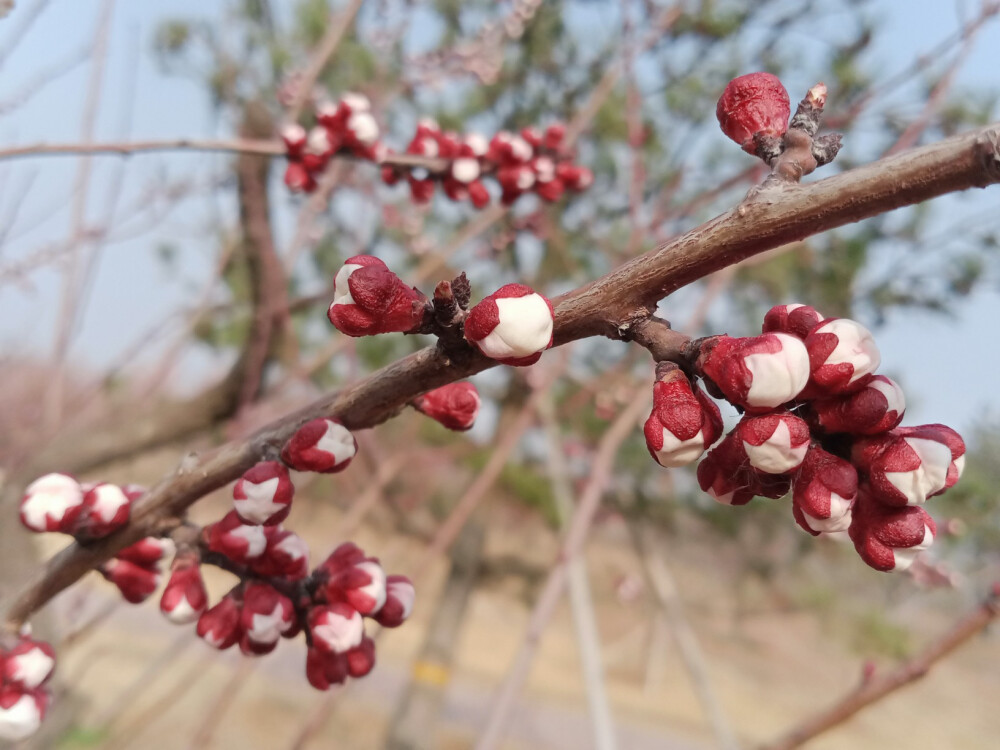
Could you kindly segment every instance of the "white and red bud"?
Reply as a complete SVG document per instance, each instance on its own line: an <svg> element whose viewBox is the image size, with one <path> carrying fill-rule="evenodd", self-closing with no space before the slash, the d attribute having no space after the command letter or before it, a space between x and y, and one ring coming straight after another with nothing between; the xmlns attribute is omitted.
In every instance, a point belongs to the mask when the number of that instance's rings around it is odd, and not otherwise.
<svg viewBox="0 0 1000 750"><path fill-rule="evenodd" d="M273 649L282 636L294 627L296 614L291 600L266 583L252 582L245 587L243 595L243 603L240 616L240 627L243 634L240 640L240 646L244 653L259 654L267 653Z"/></svg>
<svg viewBox="0 0 1000 750"><path fill-rule="evenodd" d="M344 542L336 548L323 562L319 567L323 569L331 576L366 559L365 552L352 542Z"/></svg>
<svg viewBox="0 0 1000 750"><path fill-rule="evenodd" d="M700 488L719 503L729 505L744 505L751 501L755 496L751 474L746 465L746 458L730 435L721 443L706 454L699 463L696 474Z"/></svg>
<svg viewBox="0 0 1000 750"><path fill-rule="evenodd" d="M32 690L40 687L46 683L54 672L56 661L55 651L49 643L35 640L24 636L12 649L3 654L2 667L3 683L22 691Z"/></svg>
<svg viewBox="0 0 1000 750"><path fill-rule="evenodd" d="M469 157L463 157L455 160L451 166L451 176L457 181L465 185L467 185L479 179L481 172L480 164L478 159Z"/></svg>
<svg viewBox="0 0 1000 750"><path fill-rule="evenodd" d="M47 691L39 689L24 691L12 686L2 686L0 690L0 739L16 742L28 738L38 730L47 710L49 697Z"/></svg>
<svg viewBox="0 0 1000 750"><path fill-rule="evenodd" d="M186 624L196 621L206 609L208 604L208 595L201 575L199 560L195 555L181 555L176 558L172 566L171 574L160 600L160 610L169 621L175 624Z"/></svg>
<svg viewBox="0 0 1000 750"><path fill-rule="evenodd" d="M364 624L362 616L356 609L346 602L334 602L327 605L313 607L309 612L308 625L314 647L325 654L344 654L361 643L364 636Z"/></svg>
<svg viewBox="0 0 1000 750"><path fill-rule="evenodd" d="M316 418L306 423L288 440L281 453L282 461L295 470L325 473L336 473L346 469L357 452L357 443L351 432L335 419Z"/></svg>
<svg viewBox="0 0 1000 750"><path fill-rule="evenodd" d="M883 450L872 456L867 470L873 497L884 503L892 506L921 505L930 497L945 490L953 455L947 445L934 438L918 433L913 436L905 436L896 430L887 434Z"/></svg>
<svg viewBox="0 0 1000 750"><path fill-rule="evenodd" d="M815 326L825 318L813 307L796 303L773 306L765 315L761 332L779 332L791 334L803 340Z"/></svg>
<svg viewBox="0 0 1000 750"><path fill-rule="evenodd" d="M876 435L894 429L902 421L905 411L905 398L900 386L884 375L876 375L865 383L859 391L841 396L813 401L810 406L818 424L825 431L831 433L848 433L858 435Z"/></svg>
<svg viewBox="0 0 1000 750"><path fill-rule="evenodd" d="M824 533L844 531L850 526L853 506L858 492L858 472L852 464L815 446L810 449L793 481L793 514L796 521L804 530L815 536Z"/></svg>
<svg viewBox="0 0 1000 750"><path fill-rule="evenodd" d="M20 503L20 518L23 525L34 532L60 531L67 533L71 532L82 509L84 492L77 480L65 474L52 473L35 480L26 489Z"/></svg>
<svg viewBox="0 0 1000 750"><path fill-rule="evenodd" d="M197 635L209 645L217 650L226 650L238 642L242 634L240 625L241 619L241 605L237 598L234 590L228 593L214 606L202 613L198 620L197 629Z"/></svg>
<svg viewBox="0 0 1000 750"><path fill-rule="evenodd" d="M861 389L877 369L881 361L879 351L870 332L865 327L853 320L841 318L832 318L824 321L813 329L805 339L805 344L809 354L811 370L811 382L828 394L843 394Z"/></svg>
<svg viewBox="0 0 1000 750"><path fill-rule="evenodd" d="M566 125L560 122L550 124L546 129L541 143L544 147L553 151L557 151L561 148L566 132Z"/></svg>
<svg viewBox="0 0 1000 750"><path fill-rule="evenodd" d="M470 201L476 209L482 209L490 203L490 195L488 189L480 180L476 180L468 185L468 193Z"/></svg>
<svg viewBox="0 0 1000 750"><path fill-rule="evenodd" d="M235 510L230 512L219 521L206 528L206 535L209 549L220 554L239 564L245 564L260 557L265 551L267 544L266 534L262 526L244 524Z"/></svg>
<svg viewBox="0 0 1000 750"><path fill-rule="evenodd" d="M351 566L347 566L332 574L323 585L323 591L328 601L343 601L349 604L362 615L368 616L382 608L386 600L387 581L386 574L376 559L372 558L360 561Z"/></svg>
<svg viewBox="0 0 1000 750"><path fill-rule="evenodd" d="M415 600L415 587L408 577L400 575L391 575L386 577L386 599L382 607L372 615L373 619L384 627L391 628L397 627L407 620L412 612Z"/></svg>
<svg viewBox="0 0 1000 750"><path fill-rule="evenodd" d="M759 471L771 474L783 474L794 471L801 465L809 448L811 437L808 425L804 420L788 412L745 416L737 426L735 431L751 466Z"/></svg>
<svg viewBox="0 0 1000 750"><path fill-rule="evenodd" d="M563 162L557 165L556 176L568 189L578 192L585 190L593 184L594 178L592 171L587 168L574 165Z"/></svg>
<svg viewBox="0 0 1000 750"><path fill-rule="evenodd" d="M951 453L951 460L948 470L944 488L932 494L940 494L955 485L964 471L966 447L964 441L956 431L942 424L928 424L909 427L903 427L897 428L896 432L906 438L911 439L923 439L935 441L947 446Z"/></svg>
<svg viewBox="0 0 1000 750"><path fill-rule="evenodd" d="M931 546L936 535L936 526L933 520L921 507L890 507L874 500L862 489L854 506L849 534L859 555L865 563L876 570L902 572L909 568L918 554Z"/></svg>
<svg viewBox="0 0 1000 750"><path fill-rule="evenodd" d="M422 413L438 422L448 429L458 431L465 431L472 427L478 414L481 402L479 394L475 386L467 381L442 386L414 399L413 406Z"/></svg>
<svg viewBox="0 0 1000 750"><path fill-rule="evenodd" d="M787 92L777 77L769 73L758 72L737 77L729 82L718 102L716 114L722 130L731 139L742 146L745 151L752 154L755 150L753 136L757 133L780 137L787 131L790 113L790 104Z"/></svg>
<svg viewBox="0 0 1000 750"><path fill-rule="evenodd" d="M783 333L765 333L760 336L747 338L736 338L721 336L704 347L698 359L698 367L721 391L730 402L753 412L770 410L795 399L808 383L810 371L809 355L802 341L794 336Z"/></svg>
<svg viewBox="0 0 1000 750"><path fill-rule="evenodd" d="M235 512L243 523L274 526L288 517L294 495L294 488L287 469L278 461L267 461L258 463L246 472L236 483L233 490Z"/></svg>
<svg viewBox="0 0 1000 750"><path fill-rule="evenodd" d="M561 180L555 179L545 182L540 182L536 184L535 191L539 197L548 202L554 202L559 200L565 192L565 186Z"/></svg>
<svg viewBox="0 0 1000 750"><path fill-rule="evenodd" d="M149 597L158 587L160 578L159 570L138 565L130 561L114 558L104 563L98 570L109 581L117 587L126 601L135 604L140 603Z"/></svg>
<svg viewBox="0 0 1000 750"><path fill-rule="evenodd" d="M282 578L289 580L301 580L309 574L308 546L302 538L292 532L275 527L266 527L267 545L263 554L251 563L252 570L260 576Z"/></svg>
<svg viewBox="0 0 1000 750"><path fill-rule="evenodd" d="M680 369L672 369L657 380L653 387L653 409L644 426L644 432L647 448L654 459L662 466L670 468L686 465L695 460L718 439L722 430L721 414L713 401L697 386L693 388Z"/></svg>
<svg viewBox="0 0 1000 750"><path fill-rule="evenodd" d="M75 524L74 533L86 538L100 538L106 536L120 528L128 522L132 500L120 486L106 483L98 483L84 494L83 505Z"/></svg>
<svg viewBox="0 0 1000 750"><path fill-rule="evenodd" d="M170 538L147 537L115 554L117 558L131 562L144 567L155 567L160 561L174 553L176 547Z"/></svg>
<svg viewBox="0 0 1000 750"><path fill-rule="evenodd" d="M507 284L485 298L471 309L465 321L464 337L488 357L509 365L526 366L537 362L543 351L552 345L554 320L553 308L549 300L529 287L521 284Z"/></svg>
<svg viewBox="0 0 1000 750"><path fill-rule="evenodd" d="M300 125L296 123L292 123L282 126L280 133L280 137L284 143L289 156L297 156L301 154L306 145L308 135L305 129Z"/></svg>
<svg viewBox="0 0 1000 750"><path fill-rule="evenodd" d="M330 653L311 647L307 650L306 669L307 679L314 688L324 691L329 689L333 684L341 684L348 678L348 664L346 654Z"/></svg>
<svg viewBox="0 0 1000 750"><path fill-rule="evenodd" d="M388 269L383 261L373 256L362 255L349 258L337 274L334 283L334 299L328 310L328 317L335 327L343 333L353 337L393 332L411 332L420 326L423 316L420 294L405 285L399 277Z"/></svg>

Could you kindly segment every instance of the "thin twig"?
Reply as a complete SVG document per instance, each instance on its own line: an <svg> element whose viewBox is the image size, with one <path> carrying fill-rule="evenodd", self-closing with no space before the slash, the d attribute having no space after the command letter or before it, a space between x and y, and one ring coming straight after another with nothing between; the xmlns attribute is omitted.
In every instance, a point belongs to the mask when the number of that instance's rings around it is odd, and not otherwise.
<svg viewBox="0 0 1000 750"><path fill-rule="evenodd" d="M934 664L946 657L953 651L984 630L1000 613L1000 590L995 586L990 595L976 608L957 621L952 628L932 643L918 655L904 662L889 673L862 682L831 706L806 720L777 740L763 746L761 750L790 750L799 747L820 734L846 721L860 711L905 686L924 677Z"/></svg>
<svg viewBox="0 0 1000 750"><path fill-rule="evenodd" d="M563 543L533 610L520 646L495 699L487 725L475 746L476 750L491 750L499 745L509 721L514 702L527 676L543 633L549 623L566 588L568 577L568 563L580 553L600 503L604 490L611 481L614 461L620 446L634 430L640 415L649 405L648 389L641 389L636 397L617 417L602 437L592 462L592 470L578 502Z"/></svg>

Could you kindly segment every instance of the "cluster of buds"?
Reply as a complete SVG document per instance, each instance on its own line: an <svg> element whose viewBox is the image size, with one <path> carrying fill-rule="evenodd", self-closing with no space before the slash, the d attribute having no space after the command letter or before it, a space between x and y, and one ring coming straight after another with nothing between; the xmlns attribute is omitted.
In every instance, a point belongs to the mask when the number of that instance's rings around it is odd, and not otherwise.
<svg viewBox="0 0 1000 750"><path fill-rule="evenodd" d="M45 715L50 697L46 685L54 670L56 661L54 650L48 643L32 639L28 634L22 634L15 644L10 648L0 650L0 738L10 741L21 741L37 731Z"/></svg>
<svg viewBox="0 0 1000 750"><path fill-rule="evenodd" d="M533 365L553 342L554 313L551 301L528 286L508 283L468 310L468 284L464 281L465 292L459 295L448 281L441 283L432 301L417 290L408 286L379 259L373 256L362 255L349 258L334 279L334 298L328 310L328 318L337 329L348 336L363 336L394 332L412 333L425 332L441 333L441 329L461 327L461 335L484 355L507 365L524 366Z"/></svg>
<svg viewBox="0 0 1000 750"><path fill-rule="evenodd" d="M717 118L723 133L741 146L743 150L764 160L772 169L772 173L781 179L796 182L803 176L834 159L841 148L841 134L817 135L827 95L827 87L822 83L815 84L799 103L794 115L789 122L790 106L788 93L777 77L767 72L755 72L738 77L729 82L717 104Z"/></svg>
<svg viewBox="0 0 1000 750"><path fill-rule="evenodd" d="M467 202L480 209L491 203L491 196L482 178L488 175L496 180L501 190L501 202L508 206L524 194L533 193L549 203L559 200L566 191L583 191L593 183L593 175L590 170L575 163L575 155L566 140L566 127L554 122L543 131L526 127L517 135L502 130L490 139L478 133L460 134L442 130L434 120L422 118L403 154L392 152L379 140L380 130L367 97L349 92L335 104L330 102L319 104L315 110L315 125L308 131L298 123L286 125L281 132L288 160L284 180L290 191L310 193L316 189L318 178L333 158L342 155L381 164L383 182L391 186L405 178L415 203L426 203L432 200L437 184L452 201Z"/></svg>
<svg viewBox="0 0 1000 750"><path fill-rule="evenodd" d="M383 166L382 174L385 184L396 184L405 174L414 202L425 203L432 199L437 181L447 197L456 202L468 201L477 208L483 208L490 203L490 195L481 177L491 174L500 185L502 205L510 205L526 193L536 193L542 200L553 202L559 200L566 190L583 191L593 183L593 173L588 169L575 164L573 152L565 142L566 127L560 123L553 123L543 131L526 127L517 135L503 130L489 139L477 133L464 135L442 131L436 121L425 119L419 122L415 133L406 149L406 154L445 161L444 172L433 174L427 170L388 164Z"/></svg>
<svg viewBox="0 0 1000 750"><path fill-rule="evenodd" d="M74 536L79 541L85 543L108 535L125 525L128 521L132 504L146 491L142 488L134 485L120 486L104 482L80 484L74 477L64 474L52 473L38 479L28 486L20 502L20 518L23 525L33 532L60 532Z"/></svg>
<svg viewBox="0 0 1000 750"><path fill-rule="evenodd" d="M385 155L385 146L379 142L380 131L378 124L372 113L369 100L361 94L347 93L337 103L325 102L318 104L315 110L316 125L308 131L298 124L287 124L281 132L288 159L284 180L289 189L296 192L311 192L316 189L318 176L323 172L332 158L342 154L369 161L380 162Z"/></svg>
<svg viewBox="0 0 1000 750"><path fill-rule="evenodd" d="M870 332L854 320L824 317L810 306L782 304L767 312L760 336L745 338L717 336L699 342L694 370L710 393L731 403L743 413L741 420L715 447L711 447L722 431L718 407L675 365L660 362L654 387L654 408L645 428L647 445L654 458L665 467L691 463L707 450L696 471L701 488L720 503L743 506L756 496L779 498L791 491L793 518L812 536L847 531L863 561L877 570L907 570L917 553L931 545L937 529L921 506L956 483L964 465L965 446L960 436L945 425L900 426L906 407L900 386L887 377L875 374L881 358Z"/></svg>

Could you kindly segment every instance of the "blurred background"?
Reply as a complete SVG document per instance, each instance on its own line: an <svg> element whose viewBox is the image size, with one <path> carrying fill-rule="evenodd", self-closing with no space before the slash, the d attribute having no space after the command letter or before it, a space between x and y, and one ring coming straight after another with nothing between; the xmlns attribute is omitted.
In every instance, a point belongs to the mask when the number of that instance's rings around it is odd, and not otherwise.
<svg viewBox="0 0 1000 750"><path fill-rule="evenodd" d="M580 285L731 207L765 173L717 129L714 105L728 79L758 69L778 74L795 102L818 80L829 86L828 127L844 133L845 148L815 179L999 119L1000 4L993 2L635 0L356 2L317 0L18 0L0 9L0 151L31 144L275 136L312 52L334 22L347 29L318 82L331 97L357 90L369 96L387 144L402 150L421 116L433 116L446 128L487 133L562 120L578 129L579 160L597 175L591 190L550 205L527 200L478 212L438 196L430 206L414 206L405 187L386 188L371 164L339 161L314 197L291 196L282 183L283 160L172 149L128 157L52 155L0 160L0 468L6 477L0 588L6 594L65 540L29 538L12 519L23 482L49 470L151 485L186 453L237 439L301 405L429 343L418 336L345 339L324 320L332 276L346 257L373 252L423 291L465 269L476 300L507 281L522 281L554 295ZM787 500L721 508L697 490L692 472L664 470L650 460L638 425L614 451L613 474L572 590L542 634L505 748L603 748L593 721L609 720L620 748L750 747L777 737L860 682L919 652L1000 579L1000 399L996 394L1000 214L994 189L954 195L803 240L718 273L663 300L661 313L687 334L751 334L770 305L798 301L859 320L875 332L887 373L906 390L908 424L943 421L963 433L970 453L963 482L928 507L945 533L912 576L888 576L865 567L848 543L812 539L795 527ZM417 582L418 604L410 623L379 636L376 671L326 695L309 688L299 640L258 661L215 651L160 616L153 602L133 608L94 574L61 596L40 624L60 652L58 700L36 748L467 748L486 723L558 549L565 520L590 479L602 436L652 378L648 354L617 342L588 340L552 352L527 371L498 368L474 377L485 404L471 433L452 434L413 411L358 436L360 455L344 475L302 477L289 527L308 540L315 563L346 538ZM997 635L987 632L912 686L817 739L810 747L993 748L1000 727ZM449 551L427 557L455 507L479 503ZM245 222L248 173L262 175L265 227ZM274 315L263 360L252 365L253 320L263 310ZM228 509L228 489L195 506L193 519L210 523ZM208 581L214 600L233 583L222 573ZM278 275L261 272L264 256L278 259Z"/></svg>

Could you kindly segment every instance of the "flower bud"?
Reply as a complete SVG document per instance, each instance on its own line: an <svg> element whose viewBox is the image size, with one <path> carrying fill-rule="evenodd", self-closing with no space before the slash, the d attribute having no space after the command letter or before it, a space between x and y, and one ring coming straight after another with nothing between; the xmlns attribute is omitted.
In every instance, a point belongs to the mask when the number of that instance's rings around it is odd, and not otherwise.
<svg viewBox="0 0 1000 750"><path fill-rule="evenodd" d="M307 679L313 687L319 690L327 690L334 684L341 684L348 678L348 661L346 655L337 653L328 653L314 647L310 647L307 652L306 669Z"/></svg>
<svg viewBox="0 0 1000 750"><path fill-rule="evenodd" d="M229 513L219 521L207 527L206 534L210 550L224 555L234 562L244 564L259 557L266 549L267 541L264 529L258 525L245 525L235 510Z"/></svg>
<svg viewBox="0 0 1000 750"><path fill-rule="evenodd" d="M804 340L809 354L811 370L811 381L828 394L844 394L861 389L880 364L880 354L871 333L857 321L841 318L831 318L816 326Z"/></svg>
<svg viewBox="0 0 1000 750"><path fill-rule="evenodd" d="M418 397L413 402L414 408L451 430L464 431L472 427L478 413L481 401L476 387L471 383L463 381L442 386Z"/></svg>
<svg viewBox="0 0 1000 750"><path fill-rule="evenodd" d="M810 406L819 426L828 433L848 433L858 435L876 435L894 429L902 421L905 411L905 398L900 387L887 376L877 375L865 383L861 389L856 392L832 398L814 400Z"/></svg>
<svg viewBox="0 0 1000 750"><path fill-rule="evenodd" d="M718 439L722 430L721 414L713 401L697 386L693 388L680 369L671 369L653 385L653 409L644 426L647 449L660 466L671 468L686 465L695 460Z"/></svg>
<svg viewBox="0 0 1000 750"><path fill-rule="evenodd" d="M24 526L35 532L60 531L70 533L82 509L84 493L76 479L65 474L53 473L37 479L28 486L20 503L20 519Z"/></svg>
<svg viewBox="0 0 1000 750"><path fill-rule="evenodd" d="M465 321L465 338L472 343L486 356L505 364L516 366L527 366L537 362L543 351L552 345L554 318L553 308L549 300L529 287L521 284L507 284L485 298L471 309Z"/></svg>
<svg viewBox="0 0 1000 750"><path fill-rule="evenodd" d="M281 453L282 460L290 467L299 471L307 471L325 473L336 473L345 470L357 452L357 443L351 432L336 420L331 419L317 418L306 423L288 440Z"/></svg>
<svg viewBox="0 0 1000 750"><path fill-rule="evenodd" d="M306 144L307 137L307 133L303 127L296 123L291 123L283 126L280 132L280 136L285 145L287 151L290 156L295 156L300 155Z"/></svg>
<svg viewBox="0 0 1000 750"><path fill-rule="evenodd" d="M809 428L805 421L787 412L745 416L737 426L735 431L751 466L759 471L771 474L783 474L794 471L800 466L808 451L811 439Z"/></svg>
<svg viewBox="0 0 1000 750"><path fill-rule="evenodd" d="M240 642L241 650L255 654L267 653L274 648L281 636L294 626L295 612L292 601L268 584L254 582L247 585L244 591L243 604L240 617L240 624L243 634Z"/></svg>
<svg viewBox="0 0 1000 750"><path fill-rule="evenodd" d="M45 715L48 704L48 694L43 690L34 690L24 691L12 686L3 686L0 690L0 739L16 742L27 738L37 731Z"/></svg>
<svg viewBox="0 0 1000 750"><path fill-rule="evenodd" d="M718 337L704 346L698 360L698 367L720 390L730 402L753 412L769 410L793 400L805 387L808 382L810 369L809 356L803 342L792 335L781 333L765 333L760 336L747 338Z"/></svg>
<svg viewBox="0 0 1000 750"><path fill-rule="evenodd" d="M310 193L314 191L317 185L316 181L304 163L300 162L290 162L286 167L284 178L285 185L293 192L301 192Z"/></svg>
<svg viewBox="0 0 1000 750"><path fill-rule="evenodd" d="M275 527L264 527L267 538L267 545L264 553L250 564L252 570L259 576L282 578L289 580L301 580L309 574L308 548L306 542L299 536L289 531Z"/></svg>
<svg viewBox="0 0 1000 750"><path fill-rule="evenodd" d="M258 463L246 472L236 483L233 490L234 508L241 521L248 524L277 525L289 515L294 494L294 489L287 470L281 463L274 461L266 461Z"/></svg>
<svg viewBox="0 0 1000 750"><path fill-rule="evenodd" d="M172 540L168 538L147 537L125 548L117 553L116 557L147 568L153 568L164 558L173 554L175 550L175 546Z"/></svg>
<svg viewBox="0 0 1000 750"><path fill-rule="evenodd" d="M763 333L774 332L779 332L791 334L801 339L805 339L811 329L824 319L822 315L811 306L794 303L793 304L779 305L772 307L765 316L762 328Z"/></svg>
<svg viewBox="0 0 1000 750"><path fill-rule="evenodd" d="M779 137L786 132L790 114L790 104L787 92L777 77L769 73L758 72L737 77L729 82L717 104L717 118L724 133L749 153L753 154L755 149L753 137L757 132Z"/></svg>
<svg viewBox="0 0 1000 750"><path fill-rule="evenodd" d="M197 629L197 635L213 648L223 650L230 648L240 639L242 632L240 625L241 619L241 605L235 596L235 589L228 593L214 606L202 613L198 620Z"/></svg>
<svg viewBox="0 0 1000 750"><path fill-rule="evenodd" d="M373 558L361 561L341 569L329 576L322 589L329 602L343 601L349 604L362 615L370 615L382 608L386 600L386 575L380 564Z"/></svg>
<svg viewBox="0 0 1000 750"><path fill-rule="evenodd" d="M327 654L344 654L361 643L364 636L364 624L361 614L346 602L334 602L328 605L312 607L307 618L315 649Z"/></svg>
<svg viewBox="0 0 1000 750"><path fill-rule="evenodd" d="M334 299L328 310L328 316L332 324L344 334L355 337L392 332L409 332L419 328L423 315L421 296L413 289L407 286L376 257L363 255L349 258L337 274L334 283Z"/></svg>
<svg viewBox="0 0 1000 750"><path fill-rule="evenodd" d="M360 678L369 674L374 667L375 663L375 645L374 640L367 636L364 636L360 644L347 652L345 656L346 657L348 673L351 677Z"/></svg>
<svg viewBox="0 0 1000 750"><path fill-rule="evenodd" d="M906 437L894 430L895 435L881 452L872 458L868 471L873 498L892 506L921 505L930 497L941 492L946 488L948 472L952 462L951 450L943 443L929 437Z"/></svg>
<svg viewBox="0 0 1000 750"><path fill-rule="evenodd" d="M54 672L56 660L55 651L49 643L34 640L29 637L24 637L9 651L3 655L2 674L4 683L21 691L29 691L40 687L46 683Z"/></svg>
<svg viewBox="0 0 1000 750"><path fill-rule="evenodd" d="M470 201L476 209L482 209L490 203L490 195L485 185L481 181L477 180L468 185L468 192Z"/></svg>
<svg viewBox="0 0 1000 750"><path fill-rule="evenodd" d="M730 435L703 457L697 468L697 478L700 488L719 503L729 505L745 505L754 498L753 483L750 473L746 465L746 459Z"/></svg>
<svg viewBox="0 0 1000 750"><path fill-rule="evenodd" d="M896 432L906 438L917 438L931 440L946 446L951 453L951 460L948 469L944 488L931 494L937 495L942 493L956 484L964 471L966 447L964 441L956 431L942 424L929 424L917 426L897 428Z"/></svg>
<svg viewBox="0 0 1000 750"><path fill-rule="evenodd" d="M200 571L199 560L194 556L180 556L174 560L171 574L160 601L160 610L168 620L175 624L186 624L197 621L207 607L208 597Z"/></svg>
<svg viewBox="0 0 1000 750"><path fill-rule="evenodd" d="M105 578L117 587L126 601L135 604L140 603L150 596L157 588L159 584L160 574L158 570L144 567L125 560L114 558L104 563L98 570Z"/></svg>
<svg viewBox="0 0 1000 750"><path fill-rule="evenodd" d="M936 526L933 520L922 508L914 507L893 508L875 501L862 490L855 504L849 534L859 555L865 563L876 570L902 572L909 568L918 554L932 545L936 532Z"/></svg>
<svg viewBox="0 0 1000 750"><path fill-rule="evenodd" d="M373 619L385 628L396 628L409 618L415 602L415 588L408 577L400 575L391 575L386 577L386 599L382 607L372 615Z"/></svg>
<svg viewBox="0 0 1000 750"><path fill-rule="evenodd" d="M127 523L130 515L131 500L121 488L113 484L99 483L84 494L83 505L75 525L74 533L86 539L102 538L122 527Z"/></svg>
<svg viewBox="0 0 1000 750"><path fill-rule="evenodd" d="M844 531L850 526L853 506L858 493L858 473L852 464L814 445L808 452L793 482L793 512L796 522L806 531L815 536L824 533Z"/></svg>

